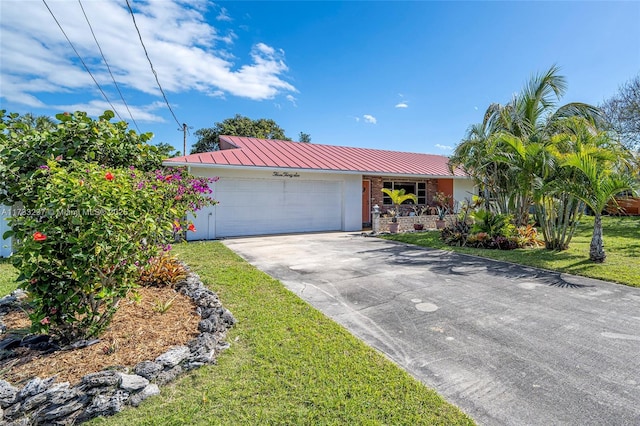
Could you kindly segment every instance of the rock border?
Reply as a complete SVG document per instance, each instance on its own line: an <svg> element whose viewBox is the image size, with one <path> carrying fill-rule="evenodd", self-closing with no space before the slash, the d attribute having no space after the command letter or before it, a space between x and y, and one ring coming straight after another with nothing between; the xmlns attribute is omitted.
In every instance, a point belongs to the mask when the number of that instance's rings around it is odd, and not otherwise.
<svg viewBox="0 0 640 426"><path fill-rule="evenodd" d="M160 393L159 387L172 381L185 372L209 364L215 364L218 354L230 346L225 340L226 332L237 322L230 311L223 307L216 293L205 287L197 274L190 272L187 278L174 287L177 291L191 298L196 305L196 312L201 318L198 327L199 335L184 346L173 347L152 361L143 361L135 365L131 372L127 367L121 371L105 370L85 375L77 385L70 387L69 382L55 383L56 376L45 379L34 378L21 388L14 387L8 382L0 379L0 425L16 426L49 424L58 425L80 423L96 417L114 415L128 406L136 407L147 398ZM0 304L5 306L16 303L22 293L18 290L0 300Z"/></svg>

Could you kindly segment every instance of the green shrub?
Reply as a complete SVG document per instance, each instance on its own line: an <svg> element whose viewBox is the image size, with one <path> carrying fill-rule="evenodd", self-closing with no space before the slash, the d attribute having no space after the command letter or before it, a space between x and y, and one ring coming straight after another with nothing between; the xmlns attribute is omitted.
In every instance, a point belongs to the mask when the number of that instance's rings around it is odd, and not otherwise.
<svg viewBox="0 0 640 426"><path fill-rule="evenodd" d="M64 342L100 335L117 309L119 301L136 285L140 267L144 265L173 239L175 232L195 228L184 220L186 213L215 202L207 196L210 192L207 179L191 177L182 170L174 169L145 173L132 168L112 168L73 161L64 166L52 160L32 173L34 196L29 202L29 209L17 209L10 221L13 230L8 233L16 238L13 263L20 271L19 280L24 281L24 287L29 293L33 307L31 318L33 331L48 331Z"/></svg>

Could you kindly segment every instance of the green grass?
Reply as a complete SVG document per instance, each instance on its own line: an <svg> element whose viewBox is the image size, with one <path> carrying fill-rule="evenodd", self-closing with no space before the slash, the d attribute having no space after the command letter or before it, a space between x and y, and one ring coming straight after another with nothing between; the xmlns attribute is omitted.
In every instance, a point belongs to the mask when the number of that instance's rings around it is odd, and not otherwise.
<svg viewBox="0 0 640 426"><path fill-rule="evenodd" d="M522 249L507 251L458 247L451 247L443 244L439 239L439 232L409 233L384 236L383 238L429 247L447 250L537 267L620 283L640 288L640 217L613 217L607 216L603 218L604 241L607 258L605 262L601 264L592 263L589 259L589 245L591 240L593 228L593 217L584 217L578 229L571 242L568 250L559 252L542 249Z"/></svg>
<svg viewBox="0 0 640 426"><path fill-rule="evenodd" d="M0 259L0 297L1 297L10 293L18 287L15 281L18 275L16 269L13 267L8 259Z"/></svg>
<svg viewBox="0 0 640 426"><path fill-rule="evenodd" d="M259 424L358 425L391 424L395 425L474 424L471 419L410 376L378 352L370 348L289 291L278 281L257 270L218 242L180 244L175 250L220 297L224 304L238 318L238 324L227 334L232 346L219 357L217 366L208 366L191 372L173 384L163 388L160 396L151 398L135 409L130 409L111 418L93 420L93 424L120 425L124 424L165 425Z"/></svg>

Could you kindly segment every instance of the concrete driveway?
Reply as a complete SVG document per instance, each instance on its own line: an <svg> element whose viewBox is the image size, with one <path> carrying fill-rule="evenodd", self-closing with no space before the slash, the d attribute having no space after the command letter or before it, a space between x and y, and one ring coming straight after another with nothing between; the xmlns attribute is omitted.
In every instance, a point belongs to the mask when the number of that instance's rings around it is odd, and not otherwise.
<svg viewBox="0 0 640 426"><path fill-rule="evenodd" d="M280 280L292 291L375 348L383 352L414 376L468 413L481 425L640 425L640 289L440 251L415 247L349 233L326 233L229 239L223 243L267 274Z"/></svg>

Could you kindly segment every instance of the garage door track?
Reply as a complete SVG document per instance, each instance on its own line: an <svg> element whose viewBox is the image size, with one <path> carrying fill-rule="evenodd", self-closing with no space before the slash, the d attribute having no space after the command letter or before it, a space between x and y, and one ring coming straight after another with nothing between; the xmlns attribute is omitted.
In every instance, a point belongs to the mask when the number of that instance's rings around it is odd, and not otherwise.
<svg viewBox="0 0 640 426"><path fill-rule="evenodd" d="M418 379L461 408L482 425L640 425L640 289L436 250L415 247L349 233L324 233L228 239L225 244L260 269L280 280L291 290L372 346L383 352Z"/></svg>

